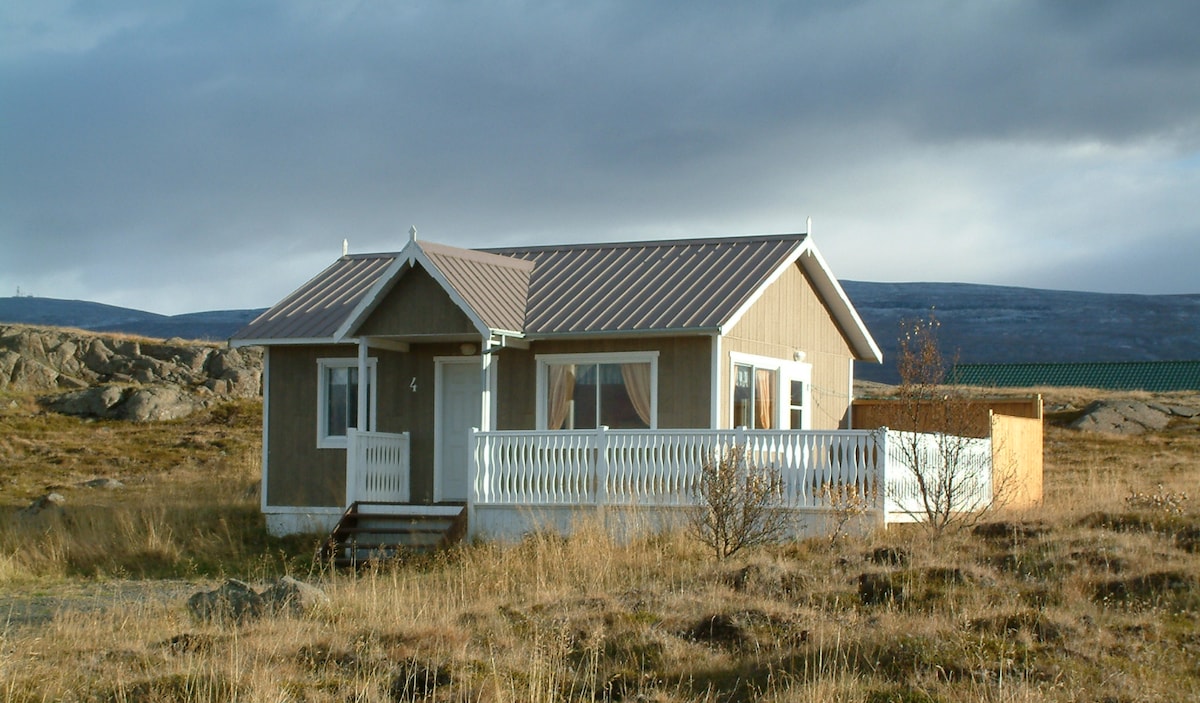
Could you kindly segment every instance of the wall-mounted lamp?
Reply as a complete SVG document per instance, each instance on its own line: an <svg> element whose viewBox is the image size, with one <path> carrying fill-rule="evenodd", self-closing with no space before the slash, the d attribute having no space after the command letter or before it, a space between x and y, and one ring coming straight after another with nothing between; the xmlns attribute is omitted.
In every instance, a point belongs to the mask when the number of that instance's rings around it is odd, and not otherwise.
<svg viewBox="0 0 1200 703"><path fill-rule="evenodd" d="M460 347L460 351L462 355L467 356L475 355L477 347L473 344L467 343L463 343Z"/></svg>
<svg viewBox="0 0 1200 703"><path fill-rule="evenodd" d="M794 354L794 361L799 362L803 362L806 357L806 353L803 351L795 351Z"/></svg>

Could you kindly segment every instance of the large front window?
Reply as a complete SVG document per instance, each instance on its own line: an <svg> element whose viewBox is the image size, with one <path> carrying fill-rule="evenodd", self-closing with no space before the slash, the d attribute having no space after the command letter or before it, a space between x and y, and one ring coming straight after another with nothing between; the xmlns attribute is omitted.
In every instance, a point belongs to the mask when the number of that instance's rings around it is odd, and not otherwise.
<svg viewBox="0 0 1200 703"><path fill-rule="evenodd" d="M369 377L367 382L368 404L368 415L360 425L358 413L359 371L357 359L321 359L318 363L319 370L318 387L318 419L317 438L319 447L328 448L346 447L347 428L374 429L375 387L375 359L368 360Z"/></svg>
<svg viewBox="0 0 1200 703"><path fill-rule="evenodd" d="M539 427L547 429L591 429L601 426L622 429L650 429L656 427L657 389L657 355L652 353L625 353L606 355L547 355L539 357Z"/></svg>

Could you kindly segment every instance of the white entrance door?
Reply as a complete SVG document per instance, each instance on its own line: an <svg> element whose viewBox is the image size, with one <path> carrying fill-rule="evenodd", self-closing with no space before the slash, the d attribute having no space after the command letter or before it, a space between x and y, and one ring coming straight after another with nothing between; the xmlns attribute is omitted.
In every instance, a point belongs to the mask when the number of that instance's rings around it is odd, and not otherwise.
<svg viewBox="0 0 1200 703"><path fill-rule="evenodd" d="M468 492L469 435L471 427L480 427L482 403L481 366L478 358L438 362L437 386L435 478L435 501L466 501Z"/></svg>

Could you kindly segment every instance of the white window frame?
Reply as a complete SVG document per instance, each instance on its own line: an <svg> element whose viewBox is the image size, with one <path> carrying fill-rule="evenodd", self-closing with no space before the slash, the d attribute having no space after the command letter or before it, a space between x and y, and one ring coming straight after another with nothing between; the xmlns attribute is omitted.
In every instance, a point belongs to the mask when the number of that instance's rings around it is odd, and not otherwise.
<svg viewBox="0 0 1200 703"><path fill-rule="evenodd" d="M339 357L317 359L318 370L317 383L317 447L328 449L344 449L347 445L346 435L328 435L328 391L329 373L330 369L349 368L358 369L359 361L357 357ZM377 359L372 357L367 359L369 391L368 409L369 431L375 431L377 420L376 404L377 390Z"/></svg>
<svg viewBox="0 0 1200 703"><path fill-rule="evenodd" d="M550 365L565 364L610 364L649 363L651 375L651 415L650 429L658 429L659 386L658 379L658 351L638 351L632 352L545 354L536 355L537 366L536 379L536 426L538 430L547 431L548 419L548 411L546 399L548 384L548 369Z"/></svg>
<svg viewBox="0 0 1200 703"><path fill-rule="evenodd" d="M734 399L736 391L736 365L746 365L756 369L768 370L775 372L776 400L772 422L773 429L811 429L812 412L811 389L812 365L808 363L734 352L730 352L727 404L728 416L731 428L734 420ZM801 408L802 428L790 428L790 410L794 405L790 399L791 384L793 380L804 382L804 394Z"/></svg>

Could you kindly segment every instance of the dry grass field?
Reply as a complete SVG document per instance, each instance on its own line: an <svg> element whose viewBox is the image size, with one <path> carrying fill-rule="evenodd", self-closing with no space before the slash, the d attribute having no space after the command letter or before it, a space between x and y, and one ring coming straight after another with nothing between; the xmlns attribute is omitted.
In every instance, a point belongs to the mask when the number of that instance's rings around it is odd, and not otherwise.
<svg viewBox="0 0 1200 703"><path fill-rule="evenodd" d="M186 421L137 425L86 421L38 413L29 399L4 397L0 404L0 699L7 701L596 701L1175 701L1200 700L1200 423L1184 420L1161 432L1135 437L1092 435L1052 426L1046 430L1046 505L1032 512L991 516L981 527L933 540L918 526L859 537L783 544L720 562L682 535L660 535L618 544L585 524L570 540L537 534L516 545L470 544L434 555L414 556L361 573L332 573L311 562L313 541L269 539L257 511L258 406L226 405ZM186 596L230 576L259 583L286 572L322 587L332 601L304 615L273 616L239 625L197 622L185 610ZM16 512L50 488L67 497L62 513L26 518ZM1047 391L1047 403L1081 405L1095 393ZM125 487L99 490L77 485L94 477L116 477Z"/></svg>

